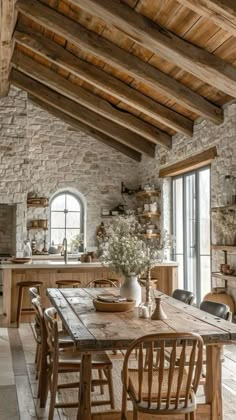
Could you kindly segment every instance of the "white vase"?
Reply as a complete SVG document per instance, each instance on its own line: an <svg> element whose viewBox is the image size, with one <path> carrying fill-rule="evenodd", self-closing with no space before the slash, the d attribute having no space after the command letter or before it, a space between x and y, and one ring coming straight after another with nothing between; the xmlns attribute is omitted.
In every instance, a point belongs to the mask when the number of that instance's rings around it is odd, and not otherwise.
<svg viewBox="0 0 236 420"><path fill-rule="evenodd" d="M137 306L141 303L142 299L141 292L141 287L139 283L138 282L138 276L134 275L130 276L126 276L124 281L120 289L120 294L122 297L126 297L126 298L135 300L136 302L135 306Z"/></svg>

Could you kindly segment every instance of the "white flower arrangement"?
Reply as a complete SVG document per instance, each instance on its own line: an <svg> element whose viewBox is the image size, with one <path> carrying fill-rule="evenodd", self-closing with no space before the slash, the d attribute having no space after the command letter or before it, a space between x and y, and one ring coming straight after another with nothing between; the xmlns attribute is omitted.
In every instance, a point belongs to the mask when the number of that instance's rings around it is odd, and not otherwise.
<svg viewBox="0 0 236 420"><path fill-rule="evenodd" d="M170 237L165 231L160 239L146 239L143 237L141 232L142 228L135 217L136 216L119 216L110 223L106 229L106 237L101 240L99 244L99 248L102 253L100 257L100 260L103 265L110 267L113 271L121 274L125 276L138 275L144 272L148 268L150 269L163 260L164 251L171 243Z"/></svg>

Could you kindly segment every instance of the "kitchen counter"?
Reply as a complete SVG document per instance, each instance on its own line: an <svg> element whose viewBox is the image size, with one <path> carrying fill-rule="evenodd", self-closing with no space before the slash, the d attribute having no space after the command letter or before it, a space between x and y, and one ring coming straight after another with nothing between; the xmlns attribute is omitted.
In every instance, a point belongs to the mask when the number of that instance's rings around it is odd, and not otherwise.
<svg viewBox="0 0 236 420"><path fill-rule="evenodd" d="M82 263L79 261L70 260L66 263L63 261L41 260L37 260L29 263L21 264L16 263L6 262L5 263L0 265L0 269L18 269L16 270L24 269L22 270L41 268L39 269L58 268L66 268L70 267L87 268L101 268L103 267L101 263L99 262ZM164 262L156 265L156 267L177 267L179 263L172 261L166 261Z"/></svg>
<svg viewBox="0 0 236 420"><path fill-rule="evenodd" d="M19 264L8 262L0 265L0 269L2 274L3 284L3 315L0 321L0 326L15 326L16 314L18 295L18 288L17 283L21 281L38 281L42 282L41 291L42 305L47 308L50 304L46 295L46 289L56 287L56 280L80 280L82 288L87 286L88 282L97 279L106 278L123 280L123 277L112 272L109 268L102 266L100 262L82 263L76 260L69 260L67 264L63 261L38 259L26 264ZM152 270L152 278L158 279L157 288L164 293L171 295L174 289L178 287L178 263L171 261L166 261L157 265ZM23 301L23 307L29 308L31 305L27 290L25 290ZM22 314L22 322L28 322L32 320L32 315Z"/></svg>

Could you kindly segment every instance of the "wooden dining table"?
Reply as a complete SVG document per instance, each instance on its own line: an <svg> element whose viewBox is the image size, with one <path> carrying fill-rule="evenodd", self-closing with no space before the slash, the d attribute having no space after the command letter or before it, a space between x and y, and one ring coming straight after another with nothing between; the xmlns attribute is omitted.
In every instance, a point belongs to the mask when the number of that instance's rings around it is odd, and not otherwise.
<svg viewBox="0 0 236 420"><path fill-rule="evenodd" d="M64 325L74 342L76 347L81 352L82 360L80 375L79 402L77 419L82 420L98 419L103 420L120 420L120 410L115 410L111 412L91 413L91 359L93 352L108 350L125 349L129 347L132 341L143 335L156 333L183 332L192 332L197 333L202 337L206 347L206 369L205 402L197 406L197 420L223 420L222 405L221 351L223 345L231 343L236 340L236 325L216 317L179 301L156 290L152 293L157 297L162 295L162 306L168 318L161 321L142 318L138 316L138 309L128 312L97 312L94 307L93 300L98 294L105 293L119 294L119 288L95 289L91 288L79 289L47 289L47 294L52 304L57 310ZM174 418L180 420L180 416Z"/></svg>

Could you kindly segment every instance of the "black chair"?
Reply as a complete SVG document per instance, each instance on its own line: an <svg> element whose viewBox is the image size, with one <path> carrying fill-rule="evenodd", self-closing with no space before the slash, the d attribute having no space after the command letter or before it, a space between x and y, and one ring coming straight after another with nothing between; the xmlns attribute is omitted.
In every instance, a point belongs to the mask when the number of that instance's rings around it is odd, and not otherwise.
<svg viewBox="0 0 236 420"><path fill-rule="evenodd" d="M231 321L232 315L232 314L228 305L221 303L210 301L202 301L200 305L200 309L213 315L219 318L226 320Z"/></svg>
<svg viewBox="0 0 236 420"><path fill-rule="evenodd" d="M175 289L173 293L172 292L172 297L180 301L189 305L192 305L195 298L195 295L191 292L186 290L180 289Z"/></svg>

